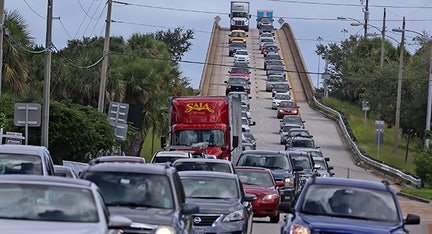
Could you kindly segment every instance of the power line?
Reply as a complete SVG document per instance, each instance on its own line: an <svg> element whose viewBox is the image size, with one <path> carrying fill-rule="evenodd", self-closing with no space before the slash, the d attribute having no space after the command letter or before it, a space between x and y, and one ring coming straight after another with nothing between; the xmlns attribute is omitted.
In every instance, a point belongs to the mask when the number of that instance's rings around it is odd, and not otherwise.
<svg viewBox="0 0 432 234"><path fill-rule="evenodd" d="M361 5L355 4L340 3L326 2L311 2L307 1L289 0L271 0L269 1L279 2L283 2L301 4L314 5L318 5L337 6L355 7L359 7ZM384 5L373 5L369 4L368 7L382 8L386 8L405 9L416 9L420 8L427 9L432 9L432 7L420 6L404 6Z"/></svg>
<svg viewBox="0 0 432 234"><path fill-rule="evenodd" d="M171 27L156 25L146 24L131 22L116 20L111 20L111 22L116 23L122 24L126 24L142 26L158 28L174 29L177 27ZM196 32L207 33L213 33L209 31L194 30L192 31Z"/></svg>
<svg viewBox="0 0 432 234"><path fill-rule="evenodd" d="M112 2L118 4L122 5L126 5L142 7L148 8L159 9L176 11L180 11L198 13L213 14L228 15L228 13L224 12L215 12L199 10L195 10L176 8L165 7L146 5L142 4L130 3L122 1L114 1Z"/></svg>
<svg viewBox="0 0 432 234"><path fill-rule="evenodd" d="M46 17L43 16L36 12L30 5L26 0L24 0L25 3L30 9L33 13L41 18L46 20Z"/></svg>

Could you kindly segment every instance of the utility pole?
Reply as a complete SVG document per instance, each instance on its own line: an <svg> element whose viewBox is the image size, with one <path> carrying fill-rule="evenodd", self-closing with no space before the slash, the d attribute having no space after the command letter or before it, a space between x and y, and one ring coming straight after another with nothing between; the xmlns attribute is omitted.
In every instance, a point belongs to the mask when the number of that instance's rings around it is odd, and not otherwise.
<svg viewBox="0 0 432 234"><path fill-rule="evenodd" d="M381 34L381 48L380 65L381 70L383 67L384 61L385 43L385 39L386 21L386 8L384 8L383 19L383 24Z"/></svg>
<svg viewBox="0 0 432 234"><path fill-rule="evenodd" d="M4 28L4 10L5 0L0 0L0 97L1 99L2 89L2 75L3 57L3 46Z"/></svg>
<svg viewBox="0 0 432 234"><path fill-rule="evenodd" d="M108 4L106 23L105 37L104 41L103 54L102 69L101 73L100 86L99 92L98 109L99 112L104 112L105 93L106 87L107 74L108 62L109 53L110 33L111 14L112 6L112 0L108 0L107 4Z"/></svg>
<svg viewBox="0 0 432 234"><path fill-rule="evenodd" d="M368 38L367 37L367 31L368 19L369 15L368 2L370 0L366 0L366 4L364 10L364 39Z"/></svg>
<svg viewBox="0 0 432 234"><path fill-rule="evenodd" d="M402 82L403 62L404 47L405 31L405 17L403 17L402 32L402 34L400 46L400 58L397 87L397 92L396 113L395 119L394 136L394 140L393 153L396 153L398 149L399 128L400 126L400 112L401 100Z"/></svg>
<svg viewBox="0 0 432 234"><path fill-rule="evenodd" d="M42 126L42 145L48 148L48 143L49 121L49 116L50 94L50 85L51 63L51 58L52 36L52 30L53 8L53 0L48 0L47 13L47 21L45 55L45 71L44 78L43 99L43 103Z"/></svg>
<svg viewBox="0 0 432 234"><path fill-rule="evenodd" d="M432 45L430 41L429 43L430 47L430 53L429 58L430 62L429 75L428 92L427 107L426 128L426 132L430 131L431 127L431 122L432 96ZM426 137L425 140L425 148L428 149L429 149L430 140L429 137Z"/></svg>

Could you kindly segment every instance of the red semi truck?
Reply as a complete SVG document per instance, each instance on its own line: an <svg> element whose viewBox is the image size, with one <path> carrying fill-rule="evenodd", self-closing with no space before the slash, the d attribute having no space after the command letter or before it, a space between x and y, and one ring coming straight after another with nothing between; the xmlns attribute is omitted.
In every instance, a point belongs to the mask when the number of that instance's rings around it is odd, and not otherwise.
<svg viewBox="0 0 432 234"><path fill-rule="evenodd" d="M241 99L231 96L194 96L192 97L171 97L169 100L169 148L172 150L183 150L199 152L209 155L214 155L219 159L224 159L233 161L237 159L242 150L241 139L242 134L241 119Z"/></svg>

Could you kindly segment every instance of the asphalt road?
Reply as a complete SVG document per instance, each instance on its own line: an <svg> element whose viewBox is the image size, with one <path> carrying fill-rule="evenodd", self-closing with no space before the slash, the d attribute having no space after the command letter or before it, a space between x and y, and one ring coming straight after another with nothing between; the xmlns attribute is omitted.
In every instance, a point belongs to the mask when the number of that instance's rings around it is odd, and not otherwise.
<svg viewBox="0 0 432 234"><path fill-rule="evenodd" d="M305 121L305 126L311 133L325 156L331 159L329 164L334 166L335 176L339 177L352 178L380 181L383 179L368 171L356 165L352 159L350 153L346 147L335 122L318 112L310 108L306 102L299 87L297 78L295 73L287 73L294 92L295 98L300 107L300 115ZM258 49L258 33L256 29L252 29L249 33L247 48L251 57L250 66L253 67L251 75L251 103L252 121L256 121L256 126L253 126L251 131L257 139L257 149L266 149L283 150L284 146L279 144L280 139L279 134L279 121L276 117L276 111L271 109L271 93L265 91L265 72L263 69L263 56ZM223 81L227 80L229 67L233 62L233 58L228 56L228 29L222 29L218 37L215 64L220 64L223 66L214 66L210 83L209 95L225 95L225 87ZM403 197L399 197L404 215L410 213L414 213L420 215L422 220L421 225L407 226L411 233L431 233L432 227L432 204L420 202ZM268 218L254 218L253 233L259 234L266 233L279 233L283 218L281 218L281 222L277 224L272 224L268 223ZM288 70L295 69L292 64L292 55L290 54L285 40L282 37L279 41L281 50Z"/></svg>

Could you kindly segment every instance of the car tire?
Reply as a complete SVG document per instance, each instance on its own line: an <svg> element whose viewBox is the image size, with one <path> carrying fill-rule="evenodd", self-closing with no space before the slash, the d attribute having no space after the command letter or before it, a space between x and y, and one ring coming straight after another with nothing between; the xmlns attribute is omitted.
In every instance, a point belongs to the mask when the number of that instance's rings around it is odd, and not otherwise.
<svg viewBox="0 0 432 234"><path fill-rule="evenodd" d="M270 217L270 223L278 223L280 220L280 215L279 212L276 216Z"/></svg>

